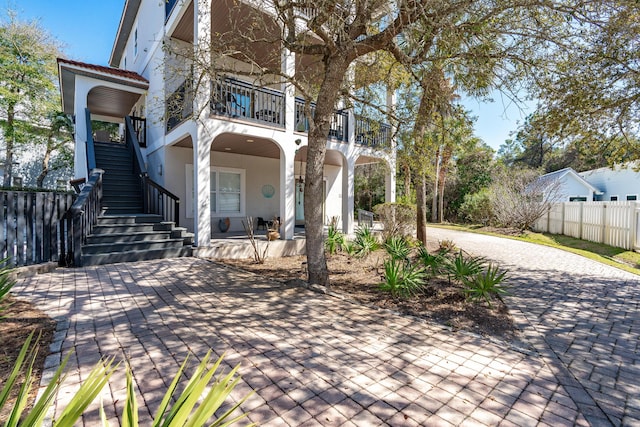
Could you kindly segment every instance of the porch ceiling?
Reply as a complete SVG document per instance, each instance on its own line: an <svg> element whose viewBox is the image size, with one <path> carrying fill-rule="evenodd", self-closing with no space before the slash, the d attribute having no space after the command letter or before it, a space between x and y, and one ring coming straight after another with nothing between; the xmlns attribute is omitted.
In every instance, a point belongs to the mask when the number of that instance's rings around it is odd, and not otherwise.
<svg viewBox="0 0 640 427"><path fill-rule="evenodd" d="M174 31L171 36L174 38L190 43L194 42L193 41L194 13L194 6L192 1L176 26Z"/></svg>
<svg viewBox="0 0 640 427"><path fill-rule="evenodd" d="M120 119L128 114L136 102L148 88L148 82L145 78L134 72L62 59L58 59L60 87L63 111L68 114L76 114L75 98L76 86L76 80L79 76L93 80L95 85L88 93L87 106L94 115L106 116Z"/></svg>
<svg viewBox="0 0 640 427"><path fill-rule="evenodd" d="M211 151L270 158L276 159L280 159L280 149L277 144L268 139L255 137L249 135L233 134L222 134L213 142ZM342 166L342 156L338 151L327 150L325 158L325 165ZM307 147L303 146L298 151L295 157L295 161L306 161ZM185 138L174 145L180 147L193 148L192 142L190 138Z"/></svg>

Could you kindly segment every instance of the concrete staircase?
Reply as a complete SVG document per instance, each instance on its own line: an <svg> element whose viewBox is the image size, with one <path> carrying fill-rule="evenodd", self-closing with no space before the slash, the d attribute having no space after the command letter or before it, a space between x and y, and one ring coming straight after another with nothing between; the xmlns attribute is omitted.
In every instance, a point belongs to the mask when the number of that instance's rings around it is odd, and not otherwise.
<svg viewBox="0 0 640 427"><path fill-rule="evenodd" d="M117 143L95 143L96 163L97 167L104 170L103 183L102 213L82 249L82 266L138 261L162 258L192 256L193 234L183 227L176 227L174 222L164 222L162 216L143 213L142 190L140 179L133 171L133 159L125 145Z"/></svg>

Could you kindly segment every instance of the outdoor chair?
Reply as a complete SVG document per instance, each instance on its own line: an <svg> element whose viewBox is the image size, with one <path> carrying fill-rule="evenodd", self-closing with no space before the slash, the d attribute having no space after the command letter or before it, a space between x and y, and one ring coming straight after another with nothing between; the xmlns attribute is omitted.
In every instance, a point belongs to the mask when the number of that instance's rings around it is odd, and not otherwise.
<svg viewBox="0 0 640 427"><path fill-rule="evenodd" d="M264 230L267 230L267 222L261 217L257 217L257 225L256 230L259 230L261 226Z"/></svg>

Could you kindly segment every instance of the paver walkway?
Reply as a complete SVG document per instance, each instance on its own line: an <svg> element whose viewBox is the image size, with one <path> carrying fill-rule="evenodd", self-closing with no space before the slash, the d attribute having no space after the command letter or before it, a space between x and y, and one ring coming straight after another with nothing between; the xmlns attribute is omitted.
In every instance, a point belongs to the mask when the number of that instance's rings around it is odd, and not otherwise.
<svg viewBox="0 0 640 427"><path fill-rule="evenodd" d="M177 259L62 270L21 280L15 290L52 316L67 320L68 326L62 346L62 353L75 348L66 382L55 404L58 412L102 355L129 359L139 394L141 424L148 424L175 372L189 351L200 357L211 347L218 356L226 351L225 367L241 364L242 381L232 396L236 400L251 390L256 391L243 406L252 421L269 426L480 425L640 425L638 410L638 283L632 276L569 256L562 270L551 264L538 265L548 248L509 249L515 242L484 237L478 245L513 266L514 291L509 300L524 331L526 342L536 348L532 352L393 313L368 308L300 288L294 288L201 259ZM117 425L125 395L125 375L119 371L103 394L104 407L112 425ZM97 403L83 421L86 426L95 425L98 419ZM621 409L614 409L607 394L618 400ZM583 383L581 373L591 368L591 377ZM452 238L464 248L462 234Z"/></svg>
<svg viewBox="0 0 640 427"><path fill-rule="evenodd" d="M429 238L438 240L449 239L468 252L488 258L509 269L511 286L508 304L529 341L544 358L581 410L601 416L606 415L608 421L616 425L640 425L640 277L562 250L494 237L429 227Z"/></svg>

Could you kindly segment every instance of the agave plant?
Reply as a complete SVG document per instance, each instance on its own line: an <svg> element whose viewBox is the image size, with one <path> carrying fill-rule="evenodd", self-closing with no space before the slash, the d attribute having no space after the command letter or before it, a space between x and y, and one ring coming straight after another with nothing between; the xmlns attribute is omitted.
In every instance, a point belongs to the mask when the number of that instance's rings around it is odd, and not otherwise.
<svg viewBox="0 0 640 427"><path fill-rule="evenodd" d="M502 285L507 279L507 270L500 270L498 266L494 267L491 263L485 270L479 272L471 277L466 277L463 281L465 295L468 300L475 301L485 300L491 309L491 298L494 296L498 298L507 293L506 289Z"/></svg>

